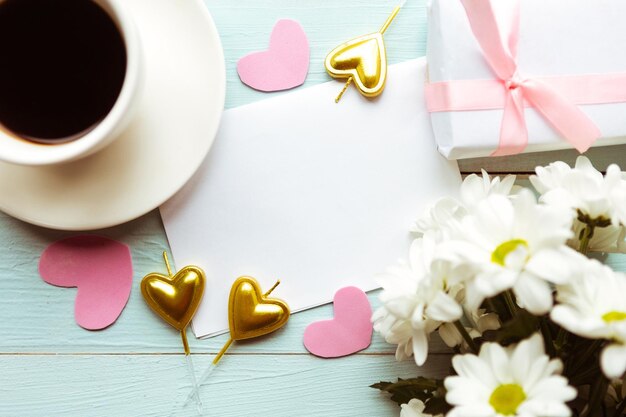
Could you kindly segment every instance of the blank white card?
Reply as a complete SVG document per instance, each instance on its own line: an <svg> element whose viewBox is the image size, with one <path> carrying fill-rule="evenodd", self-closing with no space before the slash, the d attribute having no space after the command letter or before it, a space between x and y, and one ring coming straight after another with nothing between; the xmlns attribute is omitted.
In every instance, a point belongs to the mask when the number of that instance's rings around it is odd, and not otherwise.
<svg viewBox="0 0 626 417"><path fill-rule="evenodd" d="M417 216L438 197L457 194L461 179L456 163L444 159L437 151L423 97L426 68L426 59L419 59L389 67L386 91L376 100L367 100L351 87L338 105L333 101L343 84L335 81L226 111L215 144L203 166L185 188L160 209L177 267L195 263L207 272L207 285L202 303L193 321L193 329L198 337L216 335L228 329L228 296L233 281L244 274L257 278L265 292L280 278L281 284L272 295L284 299L294 312L332 301L335 291L351 284L366 291L377 288L375 276L400 258L407 256L410 238L409 228Z"/></svg>

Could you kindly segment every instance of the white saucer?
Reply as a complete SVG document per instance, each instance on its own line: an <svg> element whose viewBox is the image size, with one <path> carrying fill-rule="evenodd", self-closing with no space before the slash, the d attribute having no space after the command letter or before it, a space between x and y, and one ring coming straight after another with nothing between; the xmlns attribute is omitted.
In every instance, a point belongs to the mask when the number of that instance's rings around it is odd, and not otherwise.
<svg viewBox="0 0 626 417"><path fill-rule="evenodd" d="M113 144L91 157L60 166L30 167L0 163L0 210L27 222L50 228L68 230L92 230L117 225L136 218L156 208L177 192L195 172L211 147L218 128L225 97L225 68L223 52L216 28L202 0L125 0L124 5L128 7L136 23L144 51L145 77L144 89L136 115L129 127Z"/></svg>

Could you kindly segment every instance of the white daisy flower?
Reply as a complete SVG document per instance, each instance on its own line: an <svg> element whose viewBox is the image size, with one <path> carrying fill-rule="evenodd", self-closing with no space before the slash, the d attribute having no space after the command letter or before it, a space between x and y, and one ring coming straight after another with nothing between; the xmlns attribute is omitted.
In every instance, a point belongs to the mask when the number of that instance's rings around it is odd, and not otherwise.
<svg viewBox="0 0 626 417"><path fill-rule="evenodd" d="M488 313L483 309L466 311L464 308L464 315L467 321L465 327L465 332L473 339L481 337L483 333L489 330L496 330L500 328L501 324L498 314L494 312ZM470 348L456 325L452 323L442 323L438 330L439 335L446 345L450 347L461 346L465 351ZM461 285L456 285L450 289L449 293L462 307L465 303L465 288Z"/></svg>
<svg viewBox="0 0 626 417"><path fill-rule="evenodd" d="M402 404L401 407L400 417L444 417L440 414L435 415L424 413L425 405L421 400L416 399L412 399L406 404Z"/></svg>
<svg viewBox="0 0 626 417"><path fill-rule="evenodd" d="M609 224L608 226L602 227L595 227L593 235L589 242L587 252L622 253L626 252L626 243L624 240L626 237L626 228L620 225L616 226ZM573 221L573 237L568 240L567 244L576 250L580 248L580 239L587 225L576 218ZM623 205L626 207L626 200Z"/></svg>
<svg viewBox="0 0 626 417"><path fill-rule="evenodd" d="M428 235L414 241L410 248L409 263L404 262L389 268L386 274L381 275L379 281L384 290L379 297L383 304L373 315L374 329L380 333L388 343L397 344L396 359L402 360L413 355L417 365L423 365L427 358L429 335L444 322L454 322L462 316L462 308L447 292L447 285L445 279L448 274L448 268L445 262L432 260L435 243Z"/></svg>
<svg viewBox="0 0 626 417"><path fill-rule="evenodd" d="M601 172L594 168L590 160L584 156L578 156L574 168L561 161L552 163L546 167L536 167L536 175L530 176L530 181L540 194L542 201L552 205L558 205L579 210L592 218L606 217L614 221L615 224L619 223L619 218L615 218L616 210L613 203L615 192L624 186L623 176L619 167L613 164L607 168L605 177Z"/></svg>
<svg viewBox="0 0 626 417"><path fill-rule="evenodd" d="M416 220L415 224L411 227L411 231L420 235L433 232L439 241L448 238L451 226L467 214L467 209L472 207L485 198L494 194L506 196L516 193L522 188L514 185L516 177L510 174L503 179L499 177L491 178L485 170L482 170L482 176L472 174L466 177L463 182L460 190L461 200L460 202L453 198L446 197L439 200L427 210L425 214Z"/></svg>
<svg viewBox="0 0 626 417"><path fill-rule="evenodd" d="M573 251L564 245L572 235L568 213L561 208L537 204L535 198L529 190L522 190L514 200L500 195L491 195L480 202L458 223L453 239L442 243L436 256L452 262L455 266L450 277L451 284L462 283L466 286L466 304L471 311L477 309L484 300L512 288L519 304L533 314L541 315L549 311L552 306L552 290L549 283L565 284L569 277L561 265Z"/></svg>
<svg viewBox="0 0 626 417"><path fill-rule="evenodd" d="M501 325L498 315L495 313L486 313L483 309L479 309L476 311L467 315L473 322L470 327L464 326L466 331L472 339L475 339L481 337L485 331L499 329ZM453 323L442 323L438 330L439 335L446 345L450 347L453 347L461 345L463 349L468 350L469 347L465 341L462 334Z"/></svg>
<svg viewBox="0 0 626 417"><path fill-rule="evenodd" d="M601 366L605 375L610 378L616 378L622 376L626 370L626 297L626 274L616 272L596 260L586 260L586 262L580 262L571 284L557 287L557 299L558 303L551 312L551 319L567 330L579 336L594 339L605 339L609 341L608 345L604 348L601 354Z"/></svg>
<svg viewBox="0 0 626 417"><path fill-rule="evenodd" d="M571 415L571 411L565 403L576 397L576 390L569 385L566 378L560 375L563 365L559 359L551 359L545 354L543 340L539 333L521 342L517 346L505 348L495 343L484 343L478 356L472 354L456 355L453 359L453 366L458 376L448 376L443 382L447 390L446 401L454 407L446 416L450 417L508 417L512 416L529 417L567 417Z"/></svg>
<svg viewBox="0 0 626 417"><path fill-rule="evenodd" d="M459 220L466 215L467 211L458 201L452 198L446 197L439 200L428 209L424 215L416 220L410 231L419 235L430 234L438 241L443 241L449 237L451 225Z"/></svg>
<svg viewBox="0 0 626 417"><path fill-rule="evenodd" d="M489 174L484 170L481 170L482 176L480 177L474 173L465 178L461 186L461 200L465 206L471 208L484 199L491 195L497 195L508 196L516 193L522 188L514 185L516 178L514 175L508 175L502 179L499 177L490 178Z"/></svg>
<svg viewBox="0 0 626 417"><path fill-rule="evenodd" d="M623 243L624 236L622 232L623 226L626 222L626 209L623 204L626 200L626 182L623 174L617 165L612 165L607 168L606 175L595 169L587 157L579 156L576 161L574 168L560 161L552 163L546 167L536 167L536 175L530 176L530 181L541 195L541 201L547 204L572 209L571 215L574 229L581 231L587 223L598 223L587 250L604 251L608 250L613 251L619 250ZM612 242L607 242L607 236L613 236L616 240ZM577 247L579 242L577 234L573 243ZM599 232L606 228L603 234Z"/></svg>

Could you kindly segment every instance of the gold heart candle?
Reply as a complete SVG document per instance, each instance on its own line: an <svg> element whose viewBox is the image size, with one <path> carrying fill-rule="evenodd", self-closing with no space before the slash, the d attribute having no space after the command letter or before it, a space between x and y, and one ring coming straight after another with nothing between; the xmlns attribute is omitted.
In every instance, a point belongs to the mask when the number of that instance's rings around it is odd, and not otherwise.
<svg viewBox="0 0 626 417"><path fill-rule="evenodd" d="M329 53L325 60L325 67L329 75L335 78L347 78L347 82L335 100L335 103L339 101L349 86L353 81L359 92L363 95L370 98L378 96L384 90L387 73L387 59L383 35L400 10L401 5L396 7L378 32L357 37L338 46Z"/></svg>
<svg viewBox="0 0 626 417"><path fill-rule="evenodd" d="M194 388L197 410L199 414L203 415L202 404L199 394L198 385L191 357L186 334L187 328L199 306L204 292L206 278L202 269L196 266L186 266L173 275L166 252L164 250L163 255L168 274L167 276L159 273L149 273L142 279L141 286L142 296L150 308L165 321L180 332L183 344L188 371Z"/></svg>
<svg viewBox="0 0 626 417"><path fill-rule="evenodd" d="M223 347L203 374L199 383L200 387L208 379L217 364L234 341L254 338L269 334L283 327L287 322L290 316L290 309L285 302L279 299L269 297L270 293L281 283L277 281L275 285L263 294L259 284L254 278L247 276L241 276L233 283L230 294L228 311L229 319L230 338ZM199 397L199 388L194 388L187 397L185 404L194 396Z"/></svg>
<svg viewBox="0 0 626 417"><path fill-rule="evenodd" d="M229 298L229 320L230 338L215 358L212 364L217 364L233 341L255 338L268 334L284 326L288 321L290 314L289 306L280 299L267 297L279 285L279 281L269 290L263 294L258 283L254 278L247 276L242 276L233 283Z"/></svg>
<svg viewBox="0 0 626 417"><path fill-rule="evenodd" d="M166 252L162 252L168 272L167 276L157 273L151 273L145 276L141 283L141 291L144 299L150 308L165 321L181 333L185 354L190 354L186 333L186 329L200 304L203 295L205 284L205 275L202 269L196 266L186 266L176 273L172 274Z"/></svg>
<svg viewBox="0 0 626 417"><path fill-rule="evenodd" d="M233 285L231 290L229 302L229 326L232 340L243 340L258 337L272 332L284 326L289 318L289 308L285 302L279 299L266 297L271 291L262 295L258 282L253 277L240 277Z"/></svg>

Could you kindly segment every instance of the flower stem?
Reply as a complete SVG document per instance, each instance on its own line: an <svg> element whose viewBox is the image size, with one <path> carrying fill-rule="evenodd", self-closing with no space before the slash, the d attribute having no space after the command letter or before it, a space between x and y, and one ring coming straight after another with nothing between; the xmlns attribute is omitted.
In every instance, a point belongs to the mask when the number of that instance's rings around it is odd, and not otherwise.
<svg viewBox="0 0 626 417"><path fill-rule="evenodd" d="M592 376L597 377L596 373L597 374L601 372L599 366L595 365L590 367L581 373L573 376L569 378L571 385L576 386L581 385L586 383L588 384L587 378Z"/></svg>
<svg viewBox="0 0 626 417"><path fill-rule="evenodd" d="M498 314L499 314L498 310L494 301L492 298L488 298L486 301L488 307L491 313L492 312Z"/></svg>
<svg viewBox="0 0 626 417"><path fill-rule="evenodd" d="M593 341L581 356L576 362L577 364L572 371L572 374L575 374L586 362L600 347L604 341L600 339Z"/></svg>
<svg viewBox="0 0 626 417"><path fill-rule="evenodd" d="M619 404L619 405L616 409L614 415L613 413L613 417L621 417L623 412L626 407L626 399L623 399Z"/></svg>
<svg viewBox="0 0 626 417"><path fill-rule="evenodd" d="M567 345L569 333L562 327L558 327L558 330L556 338L554 342L554 346L556 351L556 355L563 359L564 367L565 370L569 370L571 363L571 356Z"/></svg>
<svg viewBox="0 0 626 417"><path fill-rule="evenodd" d="M608 387L608 380L602 376L597 384L592 384L592 390L586 416L591 417L602 415L599 411L602 405L606 395Z"/></svg>
<svg viewBox="0 0 626 417"><path fill-rule="evenodd" d="M540 329L544 339L545 346L547 347L548 355L551 357L556 357L556 352L554 346L554 341L553 343L552 335L549 328L548 323L546 318L540 318L539 321L540 325Z"/></svg>
<svg viewBox="0 0 626 417"><path fill-rule="evenodd" d="M590 240L594 233L595 225L589 224L585 226L585 228L582 233L582 238L580 239L580 243L578 251L581 253L585 255L588 253L589 249Z"/></svg>
<svg viewBox="0 0 626 417"><path fill-rule="evenodd" d="M471 336L467 331L463 325L460 320L454 321L454 325L470 348L474 353L478 353L478 348L476 344Z"/></svg>
<svg viewBox="0 0 626 417"><path fill-rule="evenodd" d="M510 290L503 293L503 295L504 299L510 314L513 319L517 317L518 313L517 308L514 301L513 302L513 297Z"/></svg>
<svg viewBox="0 0 626 417"><path fill-rule="evenodd" d="M556 339L555 343L558 349L560 350L564 347L567 342L568 333L564 328L560 327L559 328Z"/></svg>
<svg viewBox="0 0 626 417"><path fill-rule="evenodd" d="M578 237L580 242L579 252L586 255L588 253L590 241L594 236L595 229L596 227L603 228L607 227L611 225L611 219L600 216L592 218L587 214L583 213L579 208L577 211L577 220L585 225L584 229L580 233Z"/></svg>

